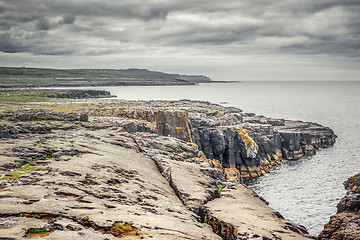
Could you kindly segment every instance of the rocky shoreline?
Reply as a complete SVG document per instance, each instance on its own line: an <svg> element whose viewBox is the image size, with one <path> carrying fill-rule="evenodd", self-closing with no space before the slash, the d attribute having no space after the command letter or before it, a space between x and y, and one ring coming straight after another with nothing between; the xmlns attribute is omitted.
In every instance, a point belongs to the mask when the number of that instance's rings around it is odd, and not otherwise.
<svg viewBox="0 0 360 240"><path fill-rule="evenodd" d="M353 240L360 239L360 177L360 173L353 176L348 179L348 180L344 182L345 189L347 190L346 196L343 197L337 206L337 213L331 217L329 222L325 225L324 229L320 234L318 238L319 240L336 239L346 239Z"/></svg>
<svg viewBox="0 0 360 240"><path fill-rule="evenodd" d="M92 98L90 99L97 98L112 98L117 96L111 95L109 91L99 90L70 89L40 89L42 88L34 89L10 89L12 90L6 89L0 89L0 102L26 102L26 99L36 102L37 99L39 101L57 99L61 98L66 99L83 99Z"/></svg>
<svg viewBox="0 0 360 240"><path fill-rule="evenodd" d="M281 164L282 159L296 159L306 155L314 155L318 149L332 146L337 138L332 130L315 123L274 119L243 112L238 108L222 106L200 101L132 101L110 100L76 100L78 101L23 104L2 110L0 129L1 152L0 173L0 235L10 239L18 239L25 235L43 234L48 239L115 239L119 237L133 239L303 239L315 238L308 234L305 228L282 218L281 214L268 207L265 201L241 184L244 178L261 176L269 172L272 166Z"/></svg>

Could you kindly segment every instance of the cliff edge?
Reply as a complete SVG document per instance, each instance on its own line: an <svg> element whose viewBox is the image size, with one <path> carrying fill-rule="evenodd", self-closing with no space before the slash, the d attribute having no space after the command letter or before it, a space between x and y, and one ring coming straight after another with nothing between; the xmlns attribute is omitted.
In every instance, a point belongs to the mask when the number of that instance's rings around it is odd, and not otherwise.
<svg viewBox="0 0 360 240"><path fill-rule="evenodd" d="M342 198L337 207L337 213L331 217L329 222L325 225L324 229L320 234L318 238L319 240L336 239L344 239L353 240L360 239L360 177L360 173L350 178L344 182L345 189L347 190L346 196Z"/></svg>
<svg viewBox="0 0 360 240"><path fill-rule="evenodd" d="M261 198L241 184L243 177L264 175L275 164L280 164L282 158L296 158L309 154L315 154L316 149L333 145L336 136L330 129L317 124L272 119L252 114L245 114L238 108L226 107L198 101L154 101L78 100L66 102L31 103L18 105L12 104L11 109L2 109L0 116L0 153L0 235L8 239L20 239L24 237L45 237L49 239L151 239L311 239L304 227L291 222L269 207Z"/></svg>

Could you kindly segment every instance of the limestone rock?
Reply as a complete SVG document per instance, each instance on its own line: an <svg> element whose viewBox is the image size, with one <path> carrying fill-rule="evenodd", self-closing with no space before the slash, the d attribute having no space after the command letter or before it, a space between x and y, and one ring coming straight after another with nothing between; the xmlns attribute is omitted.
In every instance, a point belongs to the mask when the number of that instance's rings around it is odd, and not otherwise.
<svg viewBox="0 0 360 240"><path fill-rule="evenodd" d="M242 177L254 177L266 174L272 165L280 164L282 157L297 158L304 154L313 154L315 149L332 145L336 137L331 130L318 124L297 122L266 118L252 114L245 114L238 108L228 108L206 102L193 101L94 101L88 102L81 100L82 107L68 113L29 107L25 110L3 111L1 115L3 122L0 126L0 189L0 236L16 239L30 233L32 228L41 228L47 239L116 239L120 237L134 239L296 239L311 238L304 228L280 217L281 215L268 207L266 203L241 185Z"/></svg>
<svg viewBox="0 0 360 240"><path fill-rule="evenodd" d="M117 239L117 233L110 230L115 223L131 226L136 234L127 237L132 239L220 239L209 226L199 221L197 214L191 211L187 207L197 207L211 198L210 192L216 188L214 178L203 174L201 169L206 168L212 171L216 171L204 157L198 158L199 149L176 138L163 137L156 134L140 132L130 134L120 128L111 130L115 125L107 123L105 128L94 131L84 126L66 130L57 129L53 132L26 138L20 137L10 142L3 140L0 146L2 154L8 157L0 162L1 176L7 176L16 171L20 173L20 168L26 164L33 164L35 171L24 173L13 181L1 180L0 225L0 236L10 238L20 238L25 235L28 229L38 227L47 229L51 232L46 239ZM164 165L165 169L159 172L159 164ZM95 119L99 124L104 123L102 119ZM126 238L127 233L118 235ZM23 160L17 163L20 156ZM169 174L168 178L163 177Z"/></svg>
<svg viewBox="0 0 360 240"><path fill-rule="evenodd" d="M252 191L240 185L230 185L225 187L221 194L221 197L213 200L200 209L200 215L203 221L207 223L213 228L214 232L221 236L224 239L285 239L290 240L307 239L311 238L305 228L280 217L278 213L272 209L268 207L266 203L255 195ZM238 206L234 208L226 207L234 205Z"/></svg>
<svg viewBox="0 0 360 240"><path fill-rule="evenodd" d="M331 217L329 222L325 225L324 229L320 234L318 238L319 240L334 239L342 239L351 240L360 239L360 177L360 173L350 178L344 182L345 189L347 190L346 196L342 198L337 207L337 213Z"/></svg>
<svg viewBox="0 0 360 240"><path fill-rule="evenodd" d="M32 109L28 110L6 111L2 112L3 118L4 119L5 118L9 121L13 122L36 121L87 121L88 119L87 115L85 114L81 114L62 112L49 110L33 109L35 110Z"/></svg>
<svg viewBox="0 0 360 240"><path fill-rule="evenodd" d="M39 94L39 96L53 98L69 98L73 99L92 98L104 98L117 97L113 95L111 95L109 91L97 90L93 90L87 89L89 90L77 89L60 89L52 90L54 89L48 90L42 90Z"/></svg>
<svg viewBox="0 0 360 240"><path fill-rule="evenodd" d="M154 126L157 134L174 137L195 143L207 158L219 160L225 168L237 168L241 173L242 177L256 177L267 174L272 166L281 164L282 159L297 159L305 155L314 155L317 149L329 147L335 143L336 136L332 130L315 123L277 119L273 119L253 114L244 114L240 109L232 107L224 107L206 102L181 100L169 102L160 101L142 102L126 102L128 107L117 108L116 105L95 109L91 109L87 112L90 116L113 117L121 117L146 121Z"/></svg>

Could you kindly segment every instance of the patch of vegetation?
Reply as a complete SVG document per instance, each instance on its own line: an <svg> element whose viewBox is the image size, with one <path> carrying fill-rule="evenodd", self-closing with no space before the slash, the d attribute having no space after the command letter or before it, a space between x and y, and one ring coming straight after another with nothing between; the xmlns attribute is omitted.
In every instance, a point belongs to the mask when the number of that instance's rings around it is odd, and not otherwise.
<svg viewBox="0 0 360 240"><path fill-rule="evenodd" d="M61 137L57 136L53 136L55 137L51 137L48 139L59 139Z"/></svg>
<svg viewBox="0 0 360 240"><path fill-rule="evenodd" d="M27 163L30 165L31 165L37 161L42 160L39 158L35 158Z"/></svg>
<svg viewBox="0 0 360 240"><path fill-rule="evenodd" d="M1 90L0 93L0 102L46 102L52 100L51 98L38 96L35 94L37 94L36 91L26 90Z"/></svg>
<svg viewBox="0 0 360 240"><path fill-rule="evenodd" d="M49 231L44 228L29 228L26 233L25 237L44 237L49 235L52 231Z"/></svg>
<svg viewBox="0 0 360 240"><path fill-rule="evenodd" d="M223 188L220 184L219 186L218 184L217 189L219 196L221 196L222 188Z"/></svg>
<svg viewBox="0 0 360 240"><path fill-rule="evenodd" d="M49 232L44 228L30 228L29 230L28 228L28 233L44 233Z"/></svg>
<svg viewBox="0 0 360 240"><path fill-rule="evenodd" d="M133 85L187 85L202 82L211 82L211 79L204 76L194 76L188 75L170 74L159 72L150 71L145 69L129 69L125 70L109 69L62 69L30 68L8 67L0 67L0 86L5 87L36 87L40 86L44 87L65 86L110 86Z"/></svg>
<svg viewBox="0 0 360 240"><path fill-rule="evenodd" d="M48 106L45 108L60 112L70 112L83 109L87 107L89 107L85 104L67 104L63 105L56 105Z"/></svg>
<svg viewBox="0 0 360 240"><path fill-rule="evenodd" d="M136 234L139 230L139 229L132 227L129 223L121 224L117 222L115 222L112 226L106 229L108 231L121 235L136 235Z"/></svg>
<svg viewBox="0 0 360 240"><path fill-rule="evenodd" d="M360 209L357 207L355 207L354 210L354 212L358 214L360 217Z"/></svg>
<svg viewBox="0 0 360 240"><path fill-rule="evenodd" d="M31 172L36 171L35 167L31 165L29 163L24 165L20 168L17 168L13 170L10 174L10 175L0 178L0 182L2 180L8 181L12 181L16 180L21 176L26 173L30 173Z"/></svg>
<svg viewBox="0 0 360 240"><path fill-rule="evenodd" d="M57 99L59 101L63 101L66 99L74 99L91 98L112 97L109 92L100 90L90 90L68 89L38 89L34 88L26 89L0 89L0 102L47 102L51 100ZM1 84L1 78L0 81Z"/></svg>

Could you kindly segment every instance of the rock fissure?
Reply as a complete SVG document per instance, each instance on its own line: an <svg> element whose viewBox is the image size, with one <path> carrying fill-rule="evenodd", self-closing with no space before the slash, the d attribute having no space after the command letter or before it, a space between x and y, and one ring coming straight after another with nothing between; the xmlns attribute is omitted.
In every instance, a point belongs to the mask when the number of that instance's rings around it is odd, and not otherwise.
<svg viewBox="0 0 360 240"><path fill-rule="evenodd" d="M25 131L24 123L4 121L0 129L1 147L3 154L0 163L1 174L5 174L20 162L40 158L33 163L44 171L25 173L15 181L1 181L0 211L10 216L0 218L0 225L5 224L8 228L0 230L1 235L12 237L16 234L24 234L23 228L46 225L48 221L40 215L36 218L28 217L21 226L19 219L21 213L29 213L33 210L39 213L48 211L54 215L57 230L46 237L67 236L76 239L77 234L95 239L117 237L127 223L139 230L135 238L176 239L278 239L306 239L310 238L301 227L282 218L263 201L241 184L243 178L264 175L270 167L280 163L284 155L291 157L314 153L313 149L321 148L332 144L336 137L331 130L316 124L272 119L242 113L240 109L223 107L204 102L181 101L169 102L126 102L127 108L120 102L112 101L108 105L91 103L88 107L76 108L70 115L76 120L61 118L42 123L51 112L44 110L39 114L44 117L40 122L38 117L20 117L29 120L26 126L44 126L45 131ZM124 223L115 230L112 234L111 229L116 222ZM19 113L5 113L10 116L24 116ZM80 122L78 116L83 116L84 121ZM29 110L30 115L37 112Z"/></svg>

